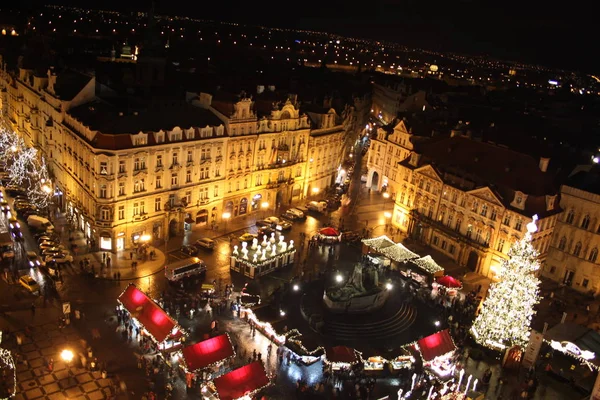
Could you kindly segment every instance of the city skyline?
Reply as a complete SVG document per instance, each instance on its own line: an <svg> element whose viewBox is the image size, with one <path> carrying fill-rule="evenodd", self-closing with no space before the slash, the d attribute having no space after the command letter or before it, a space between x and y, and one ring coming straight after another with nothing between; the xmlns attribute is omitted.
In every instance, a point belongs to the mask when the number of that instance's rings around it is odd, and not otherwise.
<svg viewBox="0 0 600 400"><path fill-rule="evenodd" d="M420 3L411 1L380 0L370 4L370 8L351 7L341 2L306 2L288 12L281 4L274 2L261 3L260 8L252 3L222 2L203 8L188 4L174 4L164 1L154 1L157 14L194 17L224 22L231 22L280 28L305 29L367 39L392 41L411 47L443 52L455 52L506 60L540 64L549 67L593 73L600 69L600 63L586 51L588 37L593 37L591 14L583 12L577 15L557 11L547 6L510 7L502 5L482 4L468 0L450 4L446 2L435 2ZM144 12L150 9L152 2L147 0L136 0L125 4L112 0L103 3L101 8L127 12ZM95 9L78 0L56 0L46 4L52 4ZM38 6L38 2L30 1L13 5L23 10L29 10ZM570 9L578 10L576 2Z"/></svg>

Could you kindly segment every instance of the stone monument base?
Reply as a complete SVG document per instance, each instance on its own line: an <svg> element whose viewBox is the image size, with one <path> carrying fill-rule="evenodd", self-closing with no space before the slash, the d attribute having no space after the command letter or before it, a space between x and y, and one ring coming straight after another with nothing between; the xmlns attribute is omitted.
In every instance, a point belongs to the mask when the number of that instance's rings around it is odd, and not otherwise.
<svg viewBox="0 0 600 400"><path fill-rule="evenodd" d="M328 310L334 313L339 313L358 314L370 312L380 309L384 306L388 298L390 292L384 289L373 293L367 293L355 296L347 300L335 300L330 298L326 291L323 296L323 302Z"/></svg>

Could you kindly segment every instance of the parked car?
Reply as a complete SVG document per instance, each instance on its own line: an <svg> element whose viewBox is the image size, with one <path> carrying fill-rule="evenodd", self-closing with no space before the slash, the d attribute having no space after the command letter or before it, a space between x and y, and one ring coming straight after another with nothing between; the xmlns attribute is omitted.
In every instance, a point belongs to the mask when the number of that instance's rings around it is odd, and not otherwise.
<svg viewBox="0 0 600 400"><path fill-rule="evenodd" d="M258 227L270 227L273 225L275 225L269 220L266 219L262 220L258 220L255 225Z"/></svg>
<svg viewBox="0 0 600 400"><path fill-rule="evenodd" d="M307 207L310 211L323 212L327 209L327 203L324 201L312 201L307 204Z"/></svg>
<svg viewBox="0 0 600 400"><path fill-rule="evenodd" d="M209 238L201 238L196 241L195 244L198 247L200 247L211 250L214 249L215 245L215 241Z"/></svg>
<svg viewBox="0 0 600 400"><path fill-rule="evenodd" d="M306 217L305 213L301 210L297 208L291 208L287 210L286 213L293 215L298 219L305 219Z"/></svg>
<svg viewBox="0 0 600 400"><path fill-rule="evenodd" d="M29 264L30 267L33 268L37 267L41 267L45 264L42 260L38 255L38 254L32 251L29 251L26 253Z"/></svg>
<svg viewBox="0 0 600 400"><path fill-rule="evenodd" d="M181 246L180 251L184 254L189 256L193 256L197 255L199 250L196 246L190 245L183 245L185 246Z"/></svg>
<svg viewBox="0 0 600 400"><path fill-rule="evenodd" d="M24 275L19 278L19 283L25 288L32 293L38 293L40 288L39 285L32 277L28 275Z"/></svg>
<svg viewBox="0 0 600 400"><path fill-rule="evenodd" d="M290 222L282 220L276 226L276 230L280 231L284 231L288 230L292 228L292 224Z"/></svg>
<svg viewBox="0 0 600 400"><path fill-rule="evenodd" d="M47 263L52 262L56 262L57 264L72 263L73 261L73 256L67 253L62 252L52 255L50 255L46 256L45 260Z"/></svg>
<svg viewBox="0 0 600 400"><path fill-rule="evenodd" d="M263 237L261 236L267 235L269 238L271 234L271 233L276 232L276 230L269 226L263 226L258 229L258 237Z"/></svg>
<svg viewBox="0 0 600 400"><path fill-rule="evenodd" d="M294 222L300 220L296 215L286 212L280 216L280 220L283 219L285 220Z"/></svg>
<svg viewBox="0 0 600 400"><path fill-rule="evenodd" d="M240 242L252 242L254 238L258 238L256 234L249 233L247 232L243 234L238 238Z"/></svg>
<svg viewBox="0 0 600 400"><path fill-rule="evenodd" d="M49 255L53 255L63 253L64 253L67 251L63 248L55 247L51 247L49 248L45 248L41 250L41 254L45 257Z"/></svg>

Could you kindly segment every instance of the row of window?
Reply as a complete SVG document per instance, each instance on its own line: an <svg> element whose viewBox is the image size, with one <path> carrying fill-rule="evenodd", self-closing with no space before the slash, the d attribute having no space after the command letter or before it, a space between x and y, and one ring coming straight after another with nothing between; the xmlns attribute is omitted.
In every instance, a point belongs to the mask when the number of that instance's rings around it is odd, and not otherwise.
<svg viewBox="0 0 600 400"><path fill-rule="evenodd" d="M591 218L589 214L586 214L581 221L579 225L580 228L587 230L589 229L591 221ZM575 213L573 209L571 209L566 215L565 222L569 224L573 224L574 226ZM597 232L600 233L600 224L597 229Z"/></svg>
<svg viewBox="0 0 600 400"><path fill-rule="evenodd" d="M572 253L575 257L579 257L586 258L585 254L581 255L582 249L582 242L578 241L573 249ZM598 250L595 246L589 253L586 259L591 262L596 262L598 254ZM567 238L563 235L560 240L558 246L558 250L565 251L567 243Z"/></svg>

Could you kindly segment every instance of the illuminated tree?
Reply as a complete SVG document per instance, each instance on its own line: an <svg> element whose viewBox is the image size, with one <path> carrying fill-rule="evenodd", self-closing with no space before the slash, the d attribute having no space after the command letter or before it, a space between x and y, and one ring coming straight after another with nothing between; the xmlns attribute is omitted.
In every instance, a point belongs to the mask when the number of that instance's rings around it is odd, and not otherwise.
<svg viewBox="0 0 600 400"><path fill-rule="evenodd" d="M524 347L529 339L531 319L535 312L534 307L539 301L539 279L532 273L541 267L537 260L539 253L532 247L532 233L537 230L535 222L538 216L533 216L533 222L527 225L527 233L524 238L514 243L508 253L510 258L502 263L499 273L500 282L492 284L487 297L482 306L481 312L477 317L472 327L471 332L476 341L480 344L493 349L502 349L516 345Z"/></svg>
<svg viewBox="0 0 600 400"><path fill-rule="evenodd" d="M49 178L48 169L44 159L35 148L27 147L22 138L14 132L4 129L0 129L0 160L6 163L10 179L10 184L20 186L27 190L27 196L30 202L40 209L45 209L50 203L53 191L52 185Z"/></svg>

